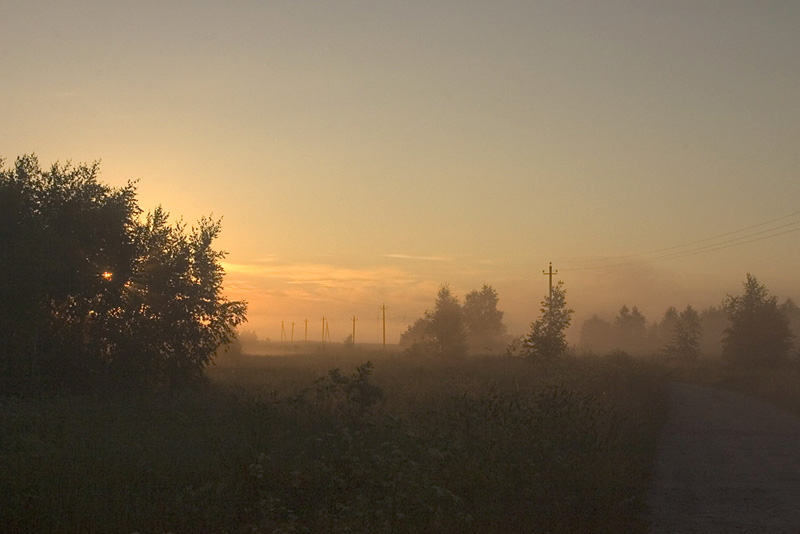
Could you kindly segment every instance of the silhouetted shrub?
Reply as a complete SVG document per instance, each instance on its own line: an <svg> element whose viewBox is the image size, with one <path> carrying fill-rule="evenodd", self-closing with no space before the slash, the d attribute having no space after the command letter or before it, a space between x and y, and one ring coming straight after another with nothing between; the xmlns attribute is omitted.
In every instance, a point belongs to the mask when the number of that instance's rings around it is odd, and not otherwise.
<svg viewBox="0 0 800 534"><path fill-rule="evenodd" d="M222 254L210 246L220 231L220 222L205 218L188 231L183 223L169 224L167 214L160 207L141 220L133 183L117 190L98 182L99 165L55 165L43 172L35 156L22 156L11 169L0 168L0 329L3 333L0 360L3 391L81 390L112 382L116 386L176 386L197 380L219 346L233 339L235 326L245 319L245 303L228 301L222 294Z"/></svg>

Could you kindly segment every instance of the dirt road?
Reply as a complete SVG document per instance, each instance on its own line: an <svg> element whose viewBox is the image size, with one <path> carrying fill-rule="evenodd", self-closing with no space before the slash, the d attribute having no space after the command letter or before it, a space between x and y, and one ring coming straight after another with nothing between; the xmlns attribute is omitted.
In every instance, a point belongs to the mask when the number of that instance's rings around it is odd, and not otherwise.
<svg viewBox="0 0 800 534"><path fill-rule="evenodd" d="M800 533L800 418L762 401L732 392L686 384L672 384L670 388L670 413L659 443L654 480L649 499L652 512L652 533Z"/></svg>

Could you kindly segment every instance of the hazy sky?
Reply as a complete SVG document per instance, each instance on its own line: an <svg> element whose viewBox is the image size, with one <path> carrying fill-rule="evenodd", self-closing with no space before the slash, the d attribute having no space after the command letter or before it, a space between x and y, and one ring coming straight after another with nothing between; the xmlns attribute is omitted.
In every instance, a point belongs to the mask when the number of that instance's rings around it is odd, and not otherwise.
<svg viewBox="0 0 800 534"><path fill-rule="evenodd" d="M138 178L140 206L150 210L158 204L189 222L209 213L224 217L219 246L227 251L227 295L250 301L249 326L261 336L279 340L281 321L296 322L295 339L308 317L310 339L319 339L322 315L329 319L332 340L342 340L350 331L349 317L359 316L357 340L378 340L380 304L386 302L389 342L433 304L437 287L447 281L459 297L487 282L497 289L511 332L526 332L548 287L543 271L552 260L576 313L574 334L589 313L611 317L622 304L637 305L652 322L670 305L717 306L727 293L738 293L748 271L781 298L800 298L800 178L800 4L794 1L448 1L68 1L4 0L0 5L0 154L8 166L20 154L35 152L43 163L101 161L102 181L116 185ZM637 255L722 235L790 215L744 232L649 255Z"/></svg>

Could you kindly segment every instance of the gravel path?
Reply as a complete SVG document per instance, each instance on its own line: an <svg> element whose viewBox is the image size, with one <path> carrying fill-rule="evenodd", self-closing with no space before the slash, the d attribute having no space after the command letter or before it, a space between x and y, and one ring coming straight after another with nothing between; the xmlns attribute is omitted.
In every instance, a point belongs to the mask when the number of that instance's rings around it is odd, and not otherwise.
<svg viewBox="0 0 800 534"><path fill-rule="evenodd" d="M654 480L649 499L652 512L652 533L800 533L800 418L762 401L728 391L679 383L670 385L670 412L658 446Z"/></svg>

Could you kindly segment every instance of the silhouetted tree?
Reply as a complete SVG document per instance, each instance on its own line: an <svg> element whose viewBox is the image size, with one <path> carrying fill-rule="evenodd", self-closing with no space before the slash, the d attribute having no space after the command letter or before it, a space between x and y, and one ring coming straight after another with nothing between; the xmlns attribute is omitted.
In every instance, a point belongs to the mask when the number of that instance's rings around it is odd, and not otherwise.
<svg viewBox="0 0 800 534"><path fill-rule="evenodd" d="M471 348L491 349L497 346L506 330L506 326L502 323L504 312L497 310L498 297L497 292L489 285L484 284L480 290L473 290L466 295L463 310L464 320L468 334L468 341Z"/></svg>
<svg viewBox="0 0 800 534"><path fill-rule="evenodd" d="M785 302L780 307L781 311L787 318L794 337L800 336L800 309L791 298L787 298Z"/></svg>
<svg viewBox="0 0 800 534"><path fill-rule="evenodd" d="M417 345L424 344L430 341L431 332L430 331L430 321L426 314L426 316L419 318L406 329L407 330L400 335L399 345L408 348Z"/></svg>
<svg viewBox="0 0 800 534"><path fill-rule="evenodd" d="M711 306L700 313L702 332L700 343L701 354L720 356L722 347L722 340L725 335L725 331L728 326L728 320L724 308L716 306Z"/></svg>
<svg viewBox="0 0 800 534"><path fill-rule="evenodd" d="M688 305L685 310L678 314L673 326L673 335L671 343L665 349L666 355L689 359L697 359L700 355L700 338L702 333L702 329L700 316L695 309Z"/></svg>
<svg viewBox="0 0 800 534"><path fill-rule="evenodd" d="M566 291L563 286L563 282L559 281L548 296L542 301L541 315L532 325L530 333L524 341L522 355L532 359L542 361L552 361L560 358L566 353L568 346L565 335L566 330L571 323L571 316L574 310L567 308L565 295Z"/></svg>
<svg viewBox="0 0 800 534"><path fill-rule="evenodd" d="M595 314L584 322L581 328L579 345L582 351L589 353L605 354L617 348L615 344L615 333L612 324Z"/></svg>
<svg viewBox="0 0 800 534"><path fill-rule="evenodd" d="M138 211L133 184L121 189L113 189L97 182L98 166L53 165L49 171L41 171L36 156L24 156L17 159L12 169L0 167L0 320L3 342L3 377L11 387L38 388L93 381L98 370L97 360L104 356L103 340L92 337L97 321L121 305L120 291L132 270L135 245L131 231ZM118 273L112 277L103 273Z"/></svg>
<svg viewBox="0 0 800 534"><path fill-rule="evenodd" d="M234 326L245 319L245 303L227 301L221 294L223 254L210 247L220 230L219 222L204 219L188 234L183 225L168 225L166 215L160 208L141 222L133 183L117 190L98 182L99 165L53 165L49 171L42 171L35 156L22 156L10 170L0 166L0 314L0 329L3 333L2 368L6 385L13 388L84 387L111 375L127 376L129 381L158 384L180 384L198 376L219 345L232 339Z"/></svg>
<svg viewBox="0 0 800 534"><path fill-rule="evenodd" d="M439 289L433 312L426 312L426 319L429 323L429 331L434 350L439 354L446 357L463 356L467 353L466 334L462 308L457 298L451 291L448 285L444 284Z"/></svg>
<svg viewBox="0 0 800 534"><path fill-rule="evenodd" d="M647 323L645 318L635 305L631 310L624 304L620 310L615 320L615 326L618 338L618 348L631 353L640 353L644 351L647 340Z"/></svg>
<svg viewBox="0 0 800 534"><path fill-rule="evenodd" d="M657 343L662 346L669 344L673 338L676 326L679 320L679 313L674 306L669 306L665 312L663 317L657 326Z"/></svg>
<svg viewBox="0 0 800 534"><path fill-rule="evenodd" d="M168 216L160 207L147 216L146 223L137 225L136 241L138 251L134 271L123 294L126 302L123 327L128 328L131 336L116 348L127 357L118 365L111 368L132 379L139 377L147 384L176 386L197 379L220 345L229 343L235 336L235 327L245 320L246 306L243 302L227 300L222 293L223 270L220 262L225 254L210 247L222 228L219 221L203 218L188 233L184 224L169 225Z"/></svg>
<svg viewBox="0 0 800 534"><path fill-rule="evenodd" d="M723 356L731 362L736 364L766 366L778 364L787 360L792 346L792 335L786 315L782 313L777 303L777 298L769 295L765 286L761 285L753 275L747 273L747 278L743 285L745 294L738 296L728 296L725 302L725 308L730 324L723 339Z"/></svg>

